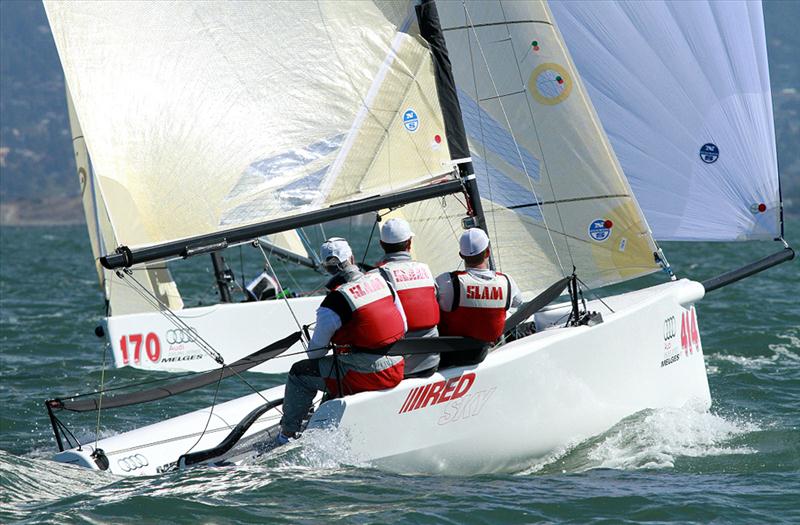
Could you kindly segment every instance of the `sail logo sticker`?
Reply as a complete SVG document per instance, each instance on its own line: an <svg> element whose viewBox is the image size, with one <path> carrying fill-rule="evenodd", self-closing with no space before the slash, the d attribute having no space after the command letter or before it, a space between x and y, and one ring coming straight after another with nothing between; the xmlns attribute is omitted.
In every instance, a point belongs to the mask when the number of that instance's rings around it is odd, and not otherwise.
<svg viewBox="0 0 800 525"><path fill-rule="evenodd" d="M544 105L555 105L565 100L571 92L573 83L566 69L559 64L551 63L545 63L536 67L529 78L528 85L529 91L536 101Z"/></svg>
<svg viewBox="0 0 800 525"><path fill-rule="evenodd" d="M408 108L403 115L403 124L406 130L413 133L417 131L419 127L419 119L416 113L412 108Z"/></svg>
<svg viewBox="0 0 800 525"><path fill-rule="evenodd" d="M611 229L613 225L611 221L606 219L596 219L588 226L588 234L590 238L598 242L603 242L607 240L611 233Z"/></svg>
<svg viewBox="0 0 800 525"><path fill-rule="evenodd" d="M719 156L719 149L715 144L711 143L706 143L700 148L699 155L701 159L704 163L709 164L716 162Z"/></svg>

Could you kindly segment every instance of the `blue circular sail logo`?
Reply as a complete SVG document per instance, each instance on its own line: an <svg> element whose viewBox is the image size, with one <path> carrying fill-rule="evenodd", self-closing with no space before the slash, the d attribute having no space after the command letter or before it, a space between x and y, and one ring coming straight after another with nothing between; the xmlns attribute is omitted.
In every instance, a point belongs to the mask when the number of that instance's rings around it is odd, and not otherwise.
<svg viewBox="0 0 800 525"><path fill-rule="evenodd" d="M604 219L597 219L592 222L589 226L588 230L588 234L592 239L596 241L601 242L605 241L610 236L611 232L611 228L606 224L611 222Z"/></svg>
<svg viewBox="0 0 800 525"><path fill-rule="evenodd" d="M408 108L403 115L403 124L406 130L413 133L417 131L419 127L419 119L416 113L412 108Z"/></svg>
<svg viewBox="0 0 800 525"><path fill-rule="evenodd" d="M704 163L710 164L716 162L719 156L719 149L715 144L711 143L706 143L700 148L699 155L701 159Z"/></svg>

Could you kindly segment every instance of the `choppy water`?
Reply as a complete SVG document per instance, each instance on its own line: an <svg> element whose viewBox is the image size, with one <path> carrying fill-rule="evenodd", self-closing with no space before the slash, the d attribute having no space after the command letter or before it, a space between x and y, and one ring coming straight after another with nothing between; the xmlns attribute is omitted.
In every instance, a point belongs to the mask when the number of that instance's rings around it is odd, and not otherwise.
<svg viewBox="0 0 800 525"><path fill-rule="evenodd" d="M800 265L795 261L712 294L697 306L714 405L710 411L674 410L646 411L624 420L604 434L570 446L518 474L465 478L401 476L384 473L337 457L335 441L318 440L312 445L298 446L245 467L201 469L146 478L126 479L49 462L55 446L42 402L47 397L92 390L99 385L103 346L92 332L103 312L83 226L1 229L0 264L0 522L61 523L179 522L194 523L425 523L636 522L800 523ZM747 244L715 245L665 244L665 251L680 274L701 280L777 249L777 243ZM177 396L160 405L104 413L100 426L101 437L202 406L212 394ZM175 276L192 303L213 300L210 276L201 263L182 264ZM71 420L80 437L93 439L97 428L94 414ZM111 385L143 377L142 371L114 370L106 378ZM222 394L227 398L248 391L233 381ZM258 271L256 258L245 260L244 269L253 277ZM315 278L295 272L302 284L315 284ZM280 381L257 376L260 387ZM796 220L786 229L797 232L800 226ZM795 246L800 245L800 235L789 235ZM229 257L235 269L239 257Z"/></svg>

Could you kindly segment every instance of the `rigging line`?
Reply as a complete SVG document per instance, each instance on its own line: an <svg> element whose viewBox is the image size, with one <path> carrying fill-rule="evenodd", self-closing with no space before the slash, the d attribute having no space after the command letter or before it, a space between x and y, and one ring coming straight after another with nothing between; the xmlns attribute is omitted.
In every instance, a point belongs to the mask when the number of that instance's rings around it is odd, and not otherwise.
<svg viewBox="0 0 800 525"><path fill-rule="evenodd" d="M289 268L288 263L279 257L278 256L278 260L280 261L283 268L285 272L289 277L295 287L298 291L302 289L301 285L299 283Z"/></svg>
<svg viewBox="0 0 800 525"><path fill-rule="evenodd" d="M545 157L545 153L534 117L529 97L526 94L525 98L537 143L542 157L542 165L547 177L548 184L553 195L555 198L555 191ZM523 92L525 87L519 61L508 26L508 20L501 0L498 5L500 5L507 31L508 38L511 43L511 49L517 69L520 81L523 82ZM551 243L556 251L556 257L562 270L563 275L566 277L567 273L564 269L547 224L544 212L542 215ZM573 257L567 236L564 235L567 250L572 266L575 266ZM564 222L558 206L556 205L556 211L562 231L565 231ZM540 201L530 180L529 185L536 201Z"/></svg>
<svg viewBox="0 0 800 525"><path fill-rule="evenodd" d="M304 333L302 324L300 322L286 296L282 285L265 251L260 242L257 245L261 252L271 273L278 287L280 293L283 297L283 299L299 330ZM300 341L305 350L307 351L308 347L306 342L301 335Z"/></svg>
<svg viewBox="0 0 800 525"><path fill-rule="evenodd" d="M157 297L148 290L140 283L129 269L122 272L117 272L117 275L122 278L126 274L137 286L133 288L142 298L166 317L175 327L187 330L191 335L193 340L206 354L217 362L224 365L224 360L220 354L185 322L181 319L166 305Z"/></svg>
<svg viewBox="0 0 800 525"><path fill-rule="evenodd" d="M190 453L199 443L204 436L207 430L210 423L217 400L218 395L224 369L224 367L220 367L220 376L217 381L215 390L211 406L209 412L208 417L206 421L203 429L194 444L189 448L185 454Z"/></svg>
<svg viewBox="0 0 800 525"><path fill-rule="evenodd" d="M243 257L243 245L240 244L239 247L240 269L240 275L242 283L240 288L244 293L247 297L246 288L246 282L244 270Z"/></svg>
<svg viewBox="0 0 800 525"><path fill-rule="evenodd" d="M380 222L381 218L380 214L377 212L375 212L375 220L372 227L364 252L361 263L363 265L367 257L371 243L373 237L378 223Z"/></svg>
<svg viewBox="0 0 800 525"><path fill-rule="evenodd" d="M95 449L98 448L100 424L101 416L101 410L103 397L105 373L106 369L106 363L107 351L110 345L106 343L103 350L103 359L101 375L100 396L98 401L97 410L96 426L95 441Z"/></svg>
<svg viewBox="0 0 800 525"><path fill-rule="evenodd" d="M590 293L604 305L611 313L615 313L615 311L591 288L579 278L578 278L576 274L576 280L584 286L589 293Z"/></svg>
<svg viewBox="0 0 800 525"><path fill-rule="evenodd" d="M155 307L161 307L158 311L168 319L175 326L187 330L187 333L191 334L192 339L200 348L204 352L221 365L221 371L228 367L223 358L212 346L187 324L175 314L154 295L152 294L140 283L131 275L129 275L134 282L142 290L140 291L133 287L145 300ZM260 391L251 385L237 370L230 368L233 374L252 390L267 403L269 402ZM121 276L126 274L118 271L116 275Z"/></svg>
<svg viewBox="0 0 800 525"><path fill-rule="evenodd" d="M504 106L502 99L498 99L499 104L507 126L519 158L530 189L536 201L540 200L537 195L520 150L518 142L514 136L514 132ZM465 2L462 2L466 16L470 25L483 60L485 65L495 93L499 96L499 91L496 84L475 28L470 14ZM563 276L567 275L561 260L545 216L546 215L542 214L543 223ZM538 141L543 163L546 171L546 164L544 161L544 152L541 145L533 118L531 112L531 117L534 127L534 131ZM515 51L514 50L515 63L517 60ZM520 80L522 75L520 70L519 75ZM517 62L517 67L519 72L519 66ZM563 224L562 220L562 229L564 229ZM571 252L569 257L572 259ZM504 18L505 14L503 10Z"/></svg>
<svg viewBox="0 0 800 525"><path fill-rule="evenodd" d="M469 40L469 49L470 63L472 71L473 82L473 86L475 90L476 98L476 102L478 106L478 118L481 136L481 143L483 151L483 156L487 181L489 190L489 200L494 203L493 195L493 191L489 169L488 157L486 151L486 141L484 127L483 117L481 113L481 100L478 96L477 78L472 46L472 40L467 32ZM496 211L496 207L493 205L490 211L492 218L492 224L494 232L494 237L497 245L492 247L496 250L496 259L498 264L498 268L502 270L501 257L499 246L500 242L497 230Z"/></svg>

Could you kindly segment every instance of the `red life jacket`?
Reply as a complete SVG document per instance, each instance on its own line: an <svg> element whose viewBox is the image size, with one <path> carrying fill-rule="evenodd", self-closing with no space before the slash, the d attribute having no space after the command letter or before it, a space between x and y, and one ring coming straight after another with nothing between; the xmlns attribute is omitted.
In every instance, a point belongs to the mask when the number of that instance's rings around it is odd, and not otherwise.
<svg viewBox="0 0 800 525"><path fill-rule="evenodd" d="M450 312L442 311L439 327L439 335L465 336L487 342L493 343L502 335L507 311L511 303L511 286L509 278L500 272L495 272L495 277L490 280L486 280L474 277L464 270L450 274L453 287L454 301Z"/></svg>
<svg viewBox="0 0 800 525"><path fill-rule="evenodd" d="M439 308L436 296L435 282L429 267L422 262L410 261L393 261L383 262L378 265L384 278L392 284L399 295L407 321L409 331L427 330L437 325L440 319Z"/></svg>
<svg viewBox="0 0 800 525"><path fill-rule="evenodd" d="M403 319L394 302L393 293L388 284L378 272L370 272L354 280L337 286L334 290L343 295L352 314L349 320L343 324L341 328L334 333L332 340L333 344L350 346L356 349L372 350L381 348L402 339L405 333Z"/></svg>

